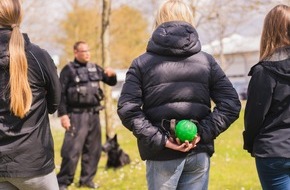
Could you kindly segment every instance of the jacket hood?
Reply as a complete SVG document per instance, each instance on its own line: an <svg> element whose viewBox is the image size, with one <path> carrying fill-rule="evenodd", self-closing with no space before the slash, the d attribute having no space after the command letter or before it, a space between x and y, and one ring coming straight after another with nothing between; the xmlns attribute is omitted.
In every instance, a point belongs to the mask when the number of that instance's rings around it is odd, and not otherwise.
<svg viewBox="0 0 290 190"><path fill-rule="evenodd" d="M290 80L290 47L285 47L287 48L281 48L276 51L272 56L265 60L260 62L251 68L250 73L249 71L249 76L251 76L254 71L256 66L259 65L260 65L266 69L268 71L281 78L288 80Z"/></svg>
<svg viewBox="0 0 290 190"><path fill-rule="evenodd" d="M147 52L151 52L157 54L167 56L189 56L193 54L197 53L201 51L201 45L199 40L197 31L193 27L192 25L186 22L178 21L173 21L171 22L166 22L157 27L153 33L151 38L147 46Z"/></svg>
<svg viewBox="0 0 290 190"><path fill-rule="evenodd" d="M9 42L11 34L11 29L7 28L0 28L0 62L0 68L7 68L9 65ZM30 41L27 35L28 34L23 34L23 35L25 42L25 48L27 48L27 45L30 44Z"/></svg>
<svg viewBox="0 0 290 190"><path fill-rule="evenodd" d="M1 28L0 31L0 45L1 43L0 50L0 65L1 69L3 67L7 67L9 63L9 53L8 49L9 41L11 33L11 30L7 29L5 29Z"/></svg>

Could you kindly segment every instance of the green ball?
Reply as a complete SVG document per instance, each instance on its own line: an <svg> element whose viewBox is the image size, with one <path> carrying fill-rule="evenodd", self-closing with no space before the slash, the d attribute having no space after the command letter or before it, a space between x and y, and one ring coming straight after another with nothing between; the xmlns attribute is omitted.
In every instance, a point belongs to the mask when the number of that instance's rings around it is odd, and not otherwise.
<svg viewBox="0 0 290 190"><path fill-rule="evenodd" d="M194 123L189 120L182 120L178 122L175 128L175 134L178 139L182 142L185 142L186 140L190 142L197 136L197 127Z"/></svg>

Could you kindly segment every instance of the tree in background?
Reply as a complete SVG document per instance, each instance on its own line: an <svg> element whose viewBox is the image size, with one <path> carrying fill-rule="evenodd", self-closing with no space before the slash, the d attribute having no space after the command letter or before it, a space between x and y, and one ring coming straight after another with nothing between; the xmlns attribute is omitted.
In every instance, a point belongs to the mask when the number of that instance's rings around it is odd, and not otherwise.
<svg viewBox="0 0 290 190"><path fill-rule="evenodd" d="M217 39L229 36L234 30L225 30L217 27L238 28L236 31L242 32L250 29L246 27L240 27L247 22L251 22L258 14L265 16L265 15L269 8L281 3L289 4L290 0L250 0L246 2L242 1L221 0L217 1L201 0L188 0L196 10L197 21L196 26L200 34L201 42L205 44ZM65 19L69 13L77 9L77 7L81 7L91 8L96 13L101 14L101 0L97 0L93 1L89 0L52 0L48 1L32 0L23 0L24 14L23 31L29 33L33 42L40 44L43 48L47 49L50 53L59 55L61 54L66 55L62 52L66 49L62 42L54 39L56 33L64 34L60 25ZM112 2L112 17L119 7L126 6L130 7L141 14L149 24L146 28L152 29L152 25L155 11L161 1L162 0L148 0L145 4L143 0L128 1L130 0L120 0ZM111 28L115 27L114 19L110 22L112 23ZM112 61L119 61L113 58L116 54L112 53ZM253 27L257 28L258 23ZM129 14L124 16L130 17ZM87 27L91 30L91 26ZM97 31L101 31L99 27ZM100 41L98 37L96 41ZM115 48L112 47L113 52ZM128 23L122 23L125 25ZM113 44L115 42L111 40Z"/></svg>
<svg viewBox="0 0 290 190"><path fill-rule="evenodd" d="M111 34L110 47L112 61L111 66L118 68L127 69L131 63L133 59L145 51L148 40L149 33L148 32L148 23L139 11L129 6L123 5L112 12L111 20L110 33Z"/></svg>
<svg viewBox="0 0 290 190"><path fill-rule="evenodd" d="M217 1L192 0L190 1L192 6L196 12L196 26L200 33L201 38L203 44L208 43L215 40L219 40L219 55L218 60L220 61L221 67L225 70L229 67L231 63L226 60L224 53L224 48L223 39L232 35L236 33L244 35L254 34L257 30L257 19L259 15L263 15L264 9L273 5L270 0L250 0L246 3L242 1L223 0ZM256 23L254 30L250 23ZM262 21L260 26L262 28Z"/></svg>
<svg viewBox="0 0 290 190"><path fill-rule="evenodd" d="M101 42L101 46L102 64L103 68L111 67L111 62L110 45L110 25L111 5L111 0L103 0L102 13L102 19ZM111 89L106 86L108 85L103 85L103 89L105 94L105 99L104 103L105 109L105 117L104 115L105 121L106 133L106 137L113 138L116 132L113 126L112 116L113 114L113 107L111 93Z"/></svg>
<svg viewBox="0 0 290 190"><path fill-rule="evenodd" d="M60 22L60 32L57 34L56 39L57 42L62 45L63 49L61 60L61 66L65 65L69 61L73 59L73 45L75 42L80 40L85 41L89 44L92 58L93 62L97 62L100 63L101 59L99 51L100 45L100 31L101 27L100 26L101 18L99 12L97 12L95 8L86 7L80 6L76 6L71 12L67 13L66 17Z"/></svg>
<svg viewBox="0 0 290 190"><path fill-rule="evenodd" d="M116 68L127 68L135 57L139 54L145 51L148 38L148 24L139 11L129 6L122 6L114 9L110 18L110 46L110 66ZM84 6L75 6L75 8L71 9L61 21L59 31L56 35L56 42L62 45L61 67L73 58L72 46L76 40L83 40L87 41L92 49L92 60L94 60L98 63L102 63L101 48L101 33L102 25L101 14L99 8Z"/></svg>
<svg viewBox="0 0 290 190"><path fill-rule="evenodd" d="M107 67L120 68L128 68L128 67L132 60L134 58L139 54L144 51L145 47L144 39L148 40L147 39L147 25L144 18L142 17L141 13L132 8L125 6L118 7L111 16L111 0L103 0L102 23L101 42L102 46L102 66L106 68ZM113 124L112 117L114 115L113 110L114 111L111 94L111 89L104 85L104 91L106 95L105 104L105 111L106 133L108 137L112 138L116 132Z"/></svg>

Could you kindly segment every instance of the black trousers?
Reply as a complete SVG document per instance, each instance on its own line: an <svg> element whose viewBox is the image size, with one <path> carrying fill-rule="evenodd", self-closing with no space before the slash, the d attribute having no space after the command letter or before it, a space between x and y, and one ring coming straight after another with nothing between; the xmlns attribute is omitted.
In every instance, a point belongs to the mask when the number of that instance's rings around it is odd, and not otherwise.
<svg viewBox="0 0 290 190"><path fill-rule="evenodd" d="M62 146L61 153L62 161L60 171L57 175L58 183L64 185L69 185L73 182L75 173L80 156L81 158L81 172L79 182L83 184L93 181L93 179L97 171L97 167L100 159L102 148L101 139L101 129L99 116L99 112L84 112L80 113L70 113L71 126L70 130L66 131L64 141Z"/></svg>

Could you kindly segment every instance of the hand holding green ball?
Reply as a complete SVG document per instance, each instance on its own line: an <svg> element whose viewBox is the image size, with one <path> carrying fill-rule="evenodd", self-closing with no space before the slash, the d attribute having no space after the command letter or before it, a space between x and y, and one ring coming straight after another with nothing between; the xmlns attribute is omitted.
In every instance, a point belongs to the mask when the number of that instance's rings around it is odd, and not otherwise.
<svg viewBox="0 0 290 190"><path fill-rule="evenodd" d="M189 120L180 120L175 127L175 134L176 136L181 142L185 142L186 140L190 142L197 136L197 127L194 123Z"/></svg>

